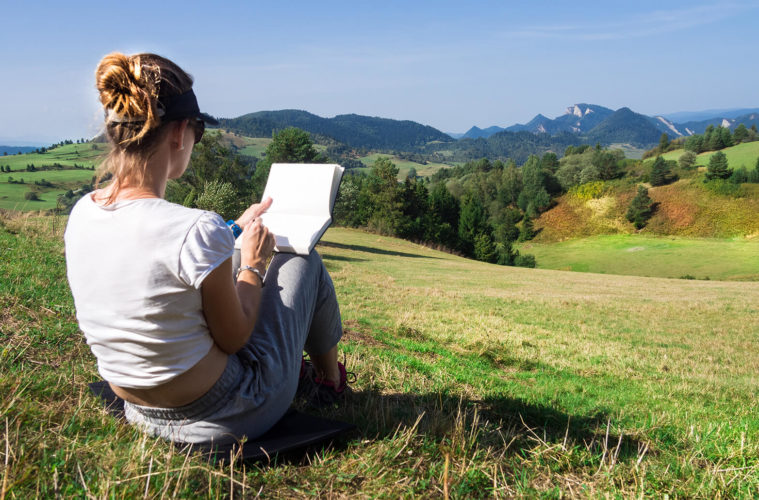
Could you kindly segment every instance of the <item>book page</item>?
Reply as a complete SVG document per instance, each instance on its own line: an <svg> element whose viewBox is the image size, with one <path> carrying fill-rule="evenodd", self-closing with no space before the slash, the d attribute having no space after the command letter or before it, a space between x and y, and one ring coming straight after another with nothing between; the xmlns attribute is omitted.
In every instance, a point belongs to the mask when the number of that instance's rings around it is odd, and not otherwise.
<svg viewBox="0 0 759 500"><path fill-rule="evenodd" d="M272 214L267 212L261 216L263 224L275 235L276 243L275 250L279 252L289 252L303 255L308 254L323 230L331 221L330 216L296 216L288 214Z"/></svg>
<svg viewBox="0 0 759 500"><path fill-rule="evenodd" d="M309 253L331 222L331 213L344 169L336 164L278 164L272 164L262 199L272 197L272 205L261 217L263 224L275 235L276 241L275 251L303 254ZM235 246L240 248L240 237Z"/></svg>
<svg viewBox="0 0 759 500"><path fill-rule="evenodd" d="M311 215L321 214L327 216L331 215L333 188L333 181L336 176L336 170L343 168L333 164L272 164L268 180L262 198L271 197L273 202L267 213L281 213Z"/></svg>

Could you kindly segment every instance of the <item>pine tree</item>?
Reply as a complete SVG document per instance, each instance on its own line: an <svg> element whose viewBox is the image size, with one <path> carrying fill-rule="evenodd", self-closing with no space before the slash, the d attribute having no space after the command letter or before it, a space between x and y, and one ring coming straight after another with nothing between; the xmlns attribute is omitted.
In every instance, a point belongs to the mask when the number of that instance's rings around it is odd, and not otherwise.
<svg viewBox="0 0 759 500"><path fill-rule="evenodd" d="M748 130L745 125L741 122L736 128L733 134L733 139L736 145L742 142L748 137Z"/></svg>
<svg viewBox="0 0 759 500"><path fill-rule="evenodd" d="M638 191L636 196L631 203L626 214L627 219L635 225L636 229L640 229L644 227L653 213L653 203L648 193L648 189L643 186L638 186Z"/></svg>
<svg viewBox="0 0 759 500"><path fill-rule="evenodd" d="M732 172L729 168L727 157L723 152L719 151L711 156L707 169L705 180L708 181L715 179L726 179L731 176Z"/></svg>
<svg viewBox="0 0 759 500"><path fill-rule="evenodd" d="M669 167L666 161L659 155L654 162L651 173L650 177L650 181L652 186L660 186L665 184L669 181L670 171Z"/></svg>

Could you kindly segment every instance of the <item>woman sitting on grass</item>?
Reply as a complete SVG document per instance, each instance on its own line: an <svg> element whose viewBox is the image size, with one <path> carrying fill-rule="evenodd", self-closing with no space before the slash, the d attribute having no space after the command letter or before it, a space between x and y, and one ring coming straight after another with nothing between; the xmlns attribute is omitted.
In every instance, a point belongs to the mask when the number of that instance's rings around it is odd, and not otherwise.
<svg viewBox="0 0 759 500"><path fill-rule="evenodd" d="M206 124L217 125L216 120L199 111L190 76L171 61L153 54L126 55L115 53L104 57L96 71L96 83L106 115L105 130L112 147L100 178L110 173L111 183L82 198L72 210L65 235L68 275L80 326L98 362L99 372L125 402L126 419L151 433L176 442L225 444L246 436L252 439L267 431L289 408L297 389L308 385L321 403L338 399L347 388L345 367L337 361L337 344L343 332L333 284L318 254L303 256L277 253L266 270L275 240L258 217L271 205L271 199L250 206L231 228L243 228L239 269L233 269L234 233L217 214L170 203L163 199L167 181L181 177L188 165L193 147L201 140ZM314 365L301 361L304 348Z"/></svg>

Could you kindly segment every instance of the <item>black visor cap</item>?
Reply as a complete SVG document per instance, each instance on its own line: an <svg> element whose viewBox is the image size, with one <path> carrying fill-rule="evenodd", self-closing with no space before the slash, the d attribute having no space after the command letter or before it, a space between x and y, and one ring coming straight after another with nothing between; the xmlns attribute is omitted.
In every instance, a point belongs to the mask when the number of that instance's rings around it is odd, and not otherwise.
<svg viewBox="0 0 759 500"><path fill-rule="evenodd" d="M215 126L219 124L218 120L208 114L200 112L196 97L192 89L182 94L164 97L159 99L159 106L164 112L160 119L165 122L182 119L197 118L202 120L207 125Z"/></svg>

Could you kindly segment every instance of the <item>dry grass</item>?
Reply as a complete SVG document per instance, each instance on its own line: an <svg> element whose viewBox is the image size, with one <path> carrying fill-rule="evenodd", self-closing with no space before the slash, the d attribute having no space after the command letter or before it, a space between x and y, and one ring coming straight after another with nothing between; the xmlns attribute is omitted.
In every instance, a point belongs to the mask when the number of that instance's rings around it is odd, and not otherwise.
<svg viewBox="0 0 759 500"><path fill-rule="evenodd" d="M31 218L2 219L0 281L4 311L0 319L0 337L4 345L0 362L0 462L1 498L54 497L312 497L516 497L679 496L692 497L759 495L759 420L757 416L757 345L759 284L710 282L611 276L499 267L467 260L394 239L349 230L330 229L319 249L336 283L346 329L343 347L349 366L360 375L352 399L341 408L323 412L358 424L358 431L334 447L253 465L233 457L217 464L142 434L107 415L84 387L97 377L91 355L75 327L71 301L61 269L60 220Z"/></svg>

